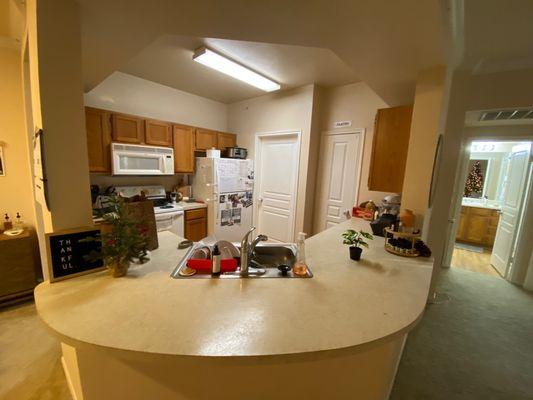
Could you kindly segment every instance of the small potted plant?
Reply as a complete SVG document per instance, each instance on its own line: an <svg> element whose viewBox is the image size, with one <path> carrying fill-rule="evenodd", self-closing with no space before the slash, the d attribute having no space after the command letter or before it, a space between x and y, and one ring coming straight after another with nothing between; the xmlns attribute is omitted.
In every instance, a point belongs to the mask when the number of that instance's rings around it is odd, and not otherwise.
<svg viewBox="0 0 533 400"><path fill-rule="evenodd" d="M97 240L102 242L101 252L89 255L93 258L103 259L106 266L113 277L120 277L126 275L131 262L134 261L141 263L148 261L147 253L148 239L148 230L145 225L136 221L130 217L124 199L116 196L113 196L110 201L114 211L103 216L105 224L100 238L89 238L85 240Z"/></svg>
<svg viewBox="0 0 533 400"><path fill-rule="evenodd" d="M344 244L349 245L350 257L352 260L359 261L361 256L362 250L362 246L368 247L368 243L364 240L373 240L373 236L369 233L362 230L358 231L353 230L349 229L342 234Z"/></svg>

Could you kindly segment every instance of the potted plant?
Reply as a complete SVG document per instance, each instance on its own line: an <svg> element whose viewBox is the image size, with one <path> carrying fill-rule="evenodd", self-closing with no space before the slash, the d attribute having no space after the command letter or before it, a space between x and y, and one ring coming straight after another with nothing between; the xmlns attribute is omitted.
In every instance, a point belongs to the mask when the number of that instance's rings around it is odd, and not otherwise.
<svg viewBox="0 0 533 400"><path fill-rule="evenodd" d="M147 253L148 239L148 230L145 225L134 220L128 213L127 206L124 199L115 195L109 200L114 211L103 216L105 223L100 238L89 238L86 240L101 240L102 243L101 252L97 254L95 253L90 255L91 258L96 258L103 259L106 266L110 271L113 277L125 276L132 260L141 263L148 261Z"/></svg>
<svg viewBox="0 0 533 400"><path fill-rule="evenodd" d="M344 244L349 245L350 257L352 260L359 261L361 256L362 250L362 246L368 247L368 243L364 240L373 240L373 236L369 233L362 230L358 231L353 230L349 229L342 234Z"/></svg>

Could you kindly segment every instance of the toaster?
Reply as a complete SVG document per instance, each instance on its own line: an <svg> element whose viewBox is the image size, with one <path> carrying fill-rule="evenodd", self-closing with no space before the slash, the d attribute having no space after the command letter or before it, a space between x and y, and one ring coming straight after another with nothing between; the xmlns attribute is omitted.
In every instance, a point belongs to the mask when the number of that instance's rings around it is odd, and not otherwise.
<svg viewBox="0 0 533 400"><path fill-rule="evenodd" d="M225 156L228 158L242 159L246 159L247 157L247 149L238 147L230 147L225 150Z"/></svg>

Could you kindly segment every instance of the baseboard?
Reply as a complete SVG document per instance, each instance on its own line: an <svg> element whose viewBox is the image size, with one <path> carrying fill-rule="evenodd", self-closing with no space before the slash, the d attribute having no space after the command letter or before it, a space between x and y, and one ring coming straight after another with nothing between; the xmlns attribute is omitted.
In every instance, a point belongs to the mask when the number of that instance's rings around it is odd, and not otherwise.
<svg viewBox="0 0 533 400"><path fill-rule="evenodd" d="M64 371L68 386L71 396L73 400L78 400L72 383L70 374L66 365L66 362L63 356L62 355L61 360L62 366Z"/></svg>

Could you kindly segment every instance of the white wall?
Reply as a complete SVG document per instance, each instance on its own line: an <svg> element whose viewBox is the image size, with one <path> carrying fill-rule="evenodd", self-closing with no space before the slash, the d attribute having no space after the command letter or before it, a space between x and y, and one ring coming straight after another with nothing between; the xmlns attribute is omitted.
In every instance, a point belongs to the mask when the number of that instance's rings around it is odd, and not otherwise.
<svg viewBox="0 0 533 400"><path fill-rule="evenodd" d="M121 72L115 72L85 95L85 105L119 112L132 114L144 117L223 131L227 131L227 117L228 105L208 99Z"/></svg>
<svg viewBox="0 0 533 400"><path fill-rule="evenodd" d="M331 88L324 88L321 94L320 103L320 126L322 132L336 129L333 125L335 121L344 121L348 120L352 121L352 128L363 128L366 130L364 142L363 157L361 179L359 184L358 199L354 199L354 202L360 203L367 200L373 200L377 202L390 193L373 191L368 190L368 178L374 126L374 122L377 110L381 108L387 108L388 106L369 86L362 82Z"/></svg>
<svg viewBox="0 0 533 400"><path fill-rule="evenodd" d="M314 189L314 171L317 166L309 163L316 163L316 158L312 152L317 150L311 141L313 103L315 95L315 89L313 85L309 85L291 90L269 94L255 98L235 103L229 105L228 120L228 129L238 135L237 141L239 145L248 149L250 158L254 158L255 134L259 133L292 130L302 132L298 189L296 224L295 232L303 231L308 233L312 232L312 208L309 197L315 193L309 193L310 188Z"/></svg>
<svg viewBox="0 0 533 400"><path fill-rule="evenodd" d="M26 135L23 96L22 73L20 50L0 48L0 76L2 76L2 87L0 91L0 144L3 148L4 157L3 161L6 175L0 177L0 224L3 223L4 212L14 220L16 213L20 213L25 223L31 226L35 225L35 214L33 204L32 182L28 149L28 140Z"/></svg>

